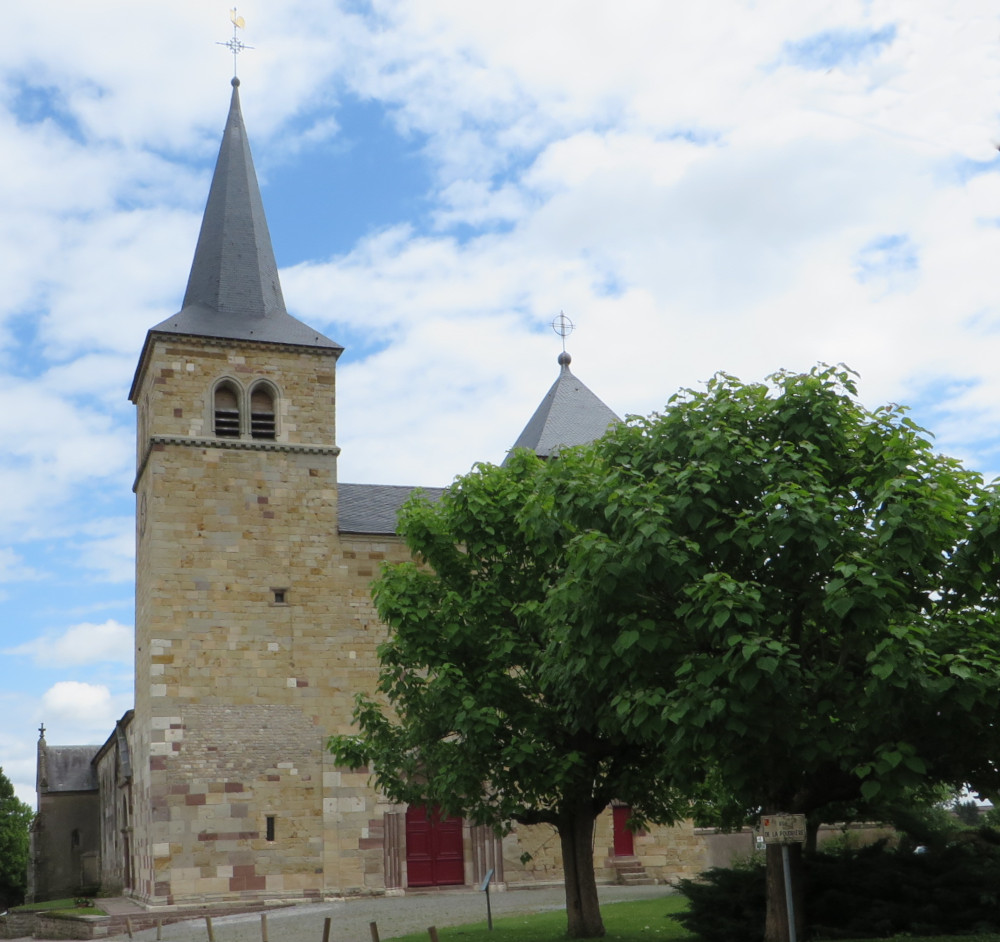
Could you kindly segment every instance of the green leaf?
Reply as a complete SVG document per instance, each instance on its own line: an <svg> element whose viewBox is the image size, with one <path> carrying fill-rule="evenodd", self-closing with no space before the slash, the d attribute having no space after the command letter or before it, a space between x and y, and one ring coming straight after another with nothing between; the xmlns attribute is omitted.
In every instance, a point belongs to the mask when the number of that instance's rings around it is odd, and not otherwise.
<svg viewBox="0 0 1000 942"><path fill-rule="evenodd" d="M640 632L634 629L630 629L620 634L616 644L616 650L620 653L626 651L631 647L636 644L640 637Z"/></svg>
<svg viewBox="0 0 1000 942"><path fill-rule="evenodd" d="M876 780L867 780L861 784L860 792L864 800L870 802L876 799L882 789L881 783Z"/></svg>

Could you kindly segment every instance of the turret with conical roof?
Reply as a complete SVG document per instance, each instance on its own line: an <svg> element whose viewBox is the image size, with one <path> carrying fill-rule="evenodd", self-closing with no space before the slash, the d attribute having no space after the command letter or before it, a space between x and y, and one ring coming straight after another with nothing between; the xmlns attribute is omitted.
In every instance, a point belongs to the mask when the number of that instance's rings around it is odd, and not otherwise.
<svg viewBox="0 0 1000 942"><path fill-rule="evenodd" d="M560 374L512 447L532 449L541 458L551 457L561 448L590 443L605 434L610 426L620 422L620 418L581 381L570 370L571 356L564 351L559 356Z"/></svg>

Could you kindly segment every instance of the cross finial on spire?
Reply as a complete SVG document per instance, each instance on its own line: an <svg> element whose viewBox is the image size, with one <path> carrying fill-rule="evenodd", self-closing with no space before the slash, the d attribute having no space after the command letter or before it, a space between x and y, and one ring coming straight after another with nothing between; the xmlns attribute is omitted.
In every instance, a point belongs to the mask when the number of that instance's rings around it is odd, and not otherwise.
<svg viewBox="0 0 1000 942"><path fill-rule="evenodd" d="M245 28L245 19L241 16L237 15L237 8L235 7L230 10L230 18L233 25L233 35L231 39L225 42L217 42L216 44L223 45L229 48L233 54L234 62L234 80L237 72L237 55L245 49L252 49L255 48L242 42L238 36L237 30Z"/></svg>
<svg viewBox="0 0 1000 942"><path fill-rule="evenodd" d="M562 311L551 322L552 329L562 338L562 351L558 359L560 366L568 367L571 360L570 356L566 351L566 337L575 330L575 326L569 317Z"/></svg>
<svg viewBox="0 0 1000 942"><path fill-rule="evenodd" d="M552 328L562 339L563 352L565 352L565 340L568 335L573 332L575 326L569 317L561 310L560 313L555 317L551 323Z"/></svg>
<svg viewBox="0 0 1000 942"><path fill-rule="evenodd" d="M39 734L40 732L39 739L44 742L44 738L45 730L44 723L42 723L39 728Z"/></svg>

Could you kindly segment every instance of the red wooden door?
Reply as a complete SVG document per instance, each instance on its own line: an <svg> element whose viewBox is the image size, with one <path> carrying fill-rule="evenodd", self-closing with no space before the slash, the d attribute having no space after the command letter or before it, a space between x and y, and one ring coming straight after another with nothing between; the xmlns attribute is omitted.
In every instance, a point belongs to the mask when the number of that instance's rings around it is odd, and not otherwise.
<svg viewBox="0 0 1000 942"><path fill-rule="evenodd" d="M626 806L616 806L612 808L613 814L613 848L615 857L628 856L634 856L633 832L626 825L632 810Z"/></svg>
<svg viewBox="0 0 1000 942"><path fill-rule="evenodd" d="M464 881L464 864L462 842L462 819L458 817L442 817L437 809L425 806L409 807L406 814L406 842L407 882L410 887L425 886L462 885Z"/></svg>

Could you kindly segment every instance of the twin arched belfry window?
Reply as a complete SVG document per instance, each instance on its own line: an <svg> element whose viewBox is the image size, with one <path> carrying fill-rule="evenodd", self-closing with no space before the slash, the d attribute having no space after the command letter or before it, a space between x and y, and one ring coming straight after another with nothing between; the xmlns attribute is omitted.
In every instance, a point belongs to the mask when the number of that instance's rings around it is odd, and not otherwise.
<svg viewBox="0 0 1000 942"><path fill-rule="evenodd" d="M216 385L213 396L213 427L216 437L238 439L245 436L260 440L275 440L277 428L276 421L276 390L268 382L259 382L252 386L248 397L237 381L226 379Z"/></svg>

